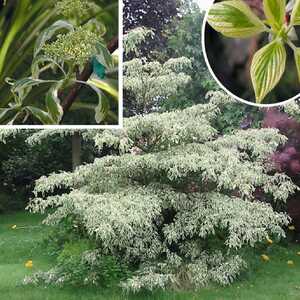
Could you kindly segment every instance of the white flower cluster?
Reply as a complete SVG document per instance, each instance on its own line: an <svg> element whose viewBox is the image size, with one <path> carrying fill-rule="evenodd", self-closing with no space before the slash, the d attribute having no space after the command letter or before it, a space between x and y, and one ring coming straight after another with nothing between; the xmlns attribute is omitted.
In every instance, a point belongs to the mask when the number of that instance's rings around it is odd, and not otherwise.
<svg viewBox="0 0 300 300"><path fill-rule="evenodd" d="M89 1L85 0L60 0L56 3L55 7L59 14L60 14L68 18L70 17L79 16L86 14L89 7Z"/></svg>
<svg viewBox="0 0 300 300"><path fill-rule="evenodd" d="M83 27L78 27L75 31L69 32L65 34L58 34L56 40L44 46L43 49L46 55L52 58L61 60L68 61L82 65L88 61L91 57L97 53L96 46L97 42L101 42L101 38L87 28Z"/></svg>

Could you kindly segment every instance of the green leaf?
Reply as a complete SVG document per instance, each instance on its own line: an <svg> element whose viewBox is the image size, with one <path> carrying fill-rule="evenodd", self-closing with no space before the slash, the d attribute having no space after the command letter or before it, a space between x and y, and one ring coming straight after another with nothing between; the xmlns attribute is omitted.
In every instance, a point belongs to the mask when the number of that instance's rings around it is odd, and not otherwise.
<svg viewBox="0 0 300 300"><path fill-rule="evenodd" d="M272 27L275 31L279 31L284 23L285 19L285 12L286 0L263 0L264 11L267 18L267 19Z"/></svg>
<svg viewBox="0 0 300 300"><path fill-rule="evenodd" d="M95 56L98 62L108 69L109 69L113 68L114 64L113 63L113 59L111 53L110 53L105 45L99 42L96 45L96 54Z"/></svg>
<svg viewBox="0 0 300 300"><path fill-rule="evenodd" d="M299 81L300 83L300 48L296 48L294 51L294 56L297 70Z"/></svg>
<svg viewBox="0 0 300 300"><path fill-rule="evenodd" d="M11 107L13 108L8 108L0 109L0 124L3 125L12 125L14 121L18 116L20 111L20 107Z"/></svg>
<svg viewBox="0 0 300 300"><path fill-rule="evenodd" d="M61 85L62 84L57 84L59 85L56 85L52 88L49 91L46 95L46 107L49 114L56 124L59 124L62 118L63 114L63 109L61 105L60 104L60 100L58 97L58 91Z"/></svg>
<svg viewBox="0 0 300 300"><path fill-rule="evenodd" d="M256 53L253 58L251 68L251 76L252 82L254 89L257 103L261 103L267 94L277 85L283 74L285 69L286 61L286 51L283 42L279 39L277 39L265 46Z"/></svg>
<svg viewBox="0 0 300 300"><path fill-rule="evenodd" d="M43 31L39 36L36 41L34 51L34 58L39 53L44 46L46 42L52 38L56 32L62 29L65 29L69 31L74 31L74 26L70 23L66 21L60 20L59 20Z"/></svg>
<svg viewBox="0 0 300 300"><path fill-rule="evenodd" d="M211 27L212 27L217 31L228 37L239 38L247 38L262 32L267 29L263 22L253 13L248 5L243 2L239 0L232 0L230 1L224 1L214 4L209 11L208 18L207 20Z"/></svg>
<svg viewBox="0 0 300 300"><path fill-rule="evenodd" d="M56 124L54 120L51 118L50 114L38 108L31 106L27 106L23 108L30 113L36 118L44 125L52 125Z"/></svg>
<svg viewBox="0 0 300 300"><path fill-rule="evenodd" d="M293 25L300 25L300 0L296 0L296 1L293 8L291 15L290 24Z"/></svg>
<svg viewBox="0 0 300 300"><path fill-rule="evenodd" d="M10 26L8 28L8 33L6 29L3 36L3 31L0 35L2 41L0 49L0 76L6 64L6 58L12 44L14 40L18 39L16 37L21 28L24 27L26 20L27 15L26 11L30 5L30 0L23 0L16 3L11 11L11 15L9 19ZM2 31L2 28L5 29L6 22L5 18L2 18L3 22L0 27Z"/></svg>

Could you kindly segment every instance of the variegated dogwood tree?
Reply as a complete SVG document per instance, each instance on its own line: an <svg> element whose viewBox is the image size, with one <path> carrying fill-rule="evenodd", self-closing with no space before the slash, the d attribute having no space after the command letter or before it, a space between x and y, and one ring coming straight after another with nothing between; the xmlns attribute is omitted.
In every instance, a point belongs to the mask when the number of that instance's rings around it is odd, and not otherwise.
<svg viewBox="0 0 300 300"><path fill-rule="evenodd" d="M73 230L80 233L83 238L93 241L94 248L82 253L84 264L91 264L91 270L103 256L109 255L130 266L134 273L119 283L127 290L138 291L144 288L152 290L158 288L199 288L213 282L225 285L234 281L247 265L247 257L243 255L243 250L271 239L275 241L285 236L285 228L291 220L285 213L276 212L269 203L284 202L297 188L285 174L277 173L269 158L278 147L286 142L286 138L273 129L258 129L240 130L221 137L214 126L214 122L230 99L221 92L210 93L210 102L185 109L161 114L155 113L125 119L124 130L94 131L91 137L100 151L106 146L115 150L111 154L97 159L93 163L79 167L73 172L63 172L40 178L36 183L35 194L28 207L31 212L47 214L45 223L53 227L71 220ZM26 279L26 283L42 283L61 284L69 278L61 264L46 272L38 272ZM85 283L101 284L97 279L97 273L92 272L84 279ZM257 190L264 194L264 202L257 199Z"/></svg>

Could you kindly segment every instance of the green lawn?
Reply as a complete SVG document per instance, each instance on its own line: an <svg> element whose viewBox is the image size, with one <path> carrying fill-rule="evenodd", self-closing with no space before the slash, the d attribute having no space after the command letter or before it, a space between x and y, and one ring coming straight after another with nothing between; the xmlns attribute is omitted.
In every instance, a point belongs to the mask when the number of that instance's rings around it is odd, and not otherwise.
<svg viewBox="0 0 300 300"><path fill-rule="evenodd" d="M157 292L153 294L147 293L136 295L126 295L118 290L104 290L92 288L61 288L26 286L22 286L22 280L24 276L38 269L46 269L50 267L52 262L43 249L41 242L43 238L47 233L47 229L40 224L41 217L31 215L24 213L20 213L12 215L0 215L0 300L73 300L119 300L123 299L142 300L199 300L203 299L208 300L230 300L234 299L249 300L300 300L300 256L295 255L300 250L300 246L291 246L287 249L279 246L271 246L267 253L270 257L270 261L266 263L260 262L259 253L252 259L256 261L254 270L245 274L241 280L229 287L224 288L216 287L212 287L201 290L197 293L181 292ZM24 265L27 260L33 260L33 270L28 270ZM295 265L292 267L287 266L287 260L293 260ZM12 229L12 225L17 225L17 229Z"/></svg>

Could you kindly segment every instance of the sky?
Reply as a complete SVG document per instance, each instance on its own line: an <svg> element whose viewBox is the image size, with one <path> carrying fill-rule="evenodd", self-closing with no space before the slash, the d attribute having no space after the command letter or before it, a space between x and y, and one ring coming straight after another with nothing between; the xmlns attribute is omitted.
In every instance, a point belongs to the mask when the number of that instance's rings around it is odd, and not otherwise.
<svg viewBox="0 0 300 300"><path fill-rule="evenodd" d="M213 1L214 0L197 0L198 4L199 4L200 8L205 9L207 9L209 6Z"/></svg>

